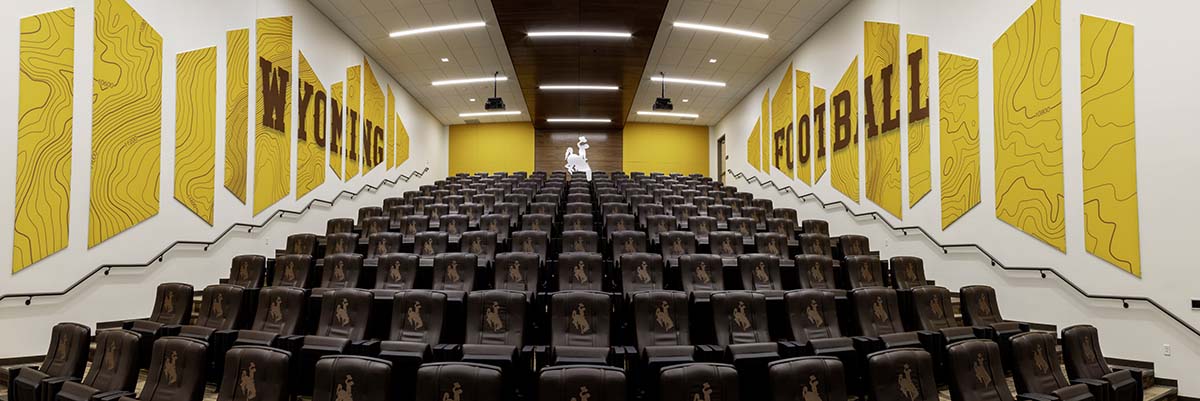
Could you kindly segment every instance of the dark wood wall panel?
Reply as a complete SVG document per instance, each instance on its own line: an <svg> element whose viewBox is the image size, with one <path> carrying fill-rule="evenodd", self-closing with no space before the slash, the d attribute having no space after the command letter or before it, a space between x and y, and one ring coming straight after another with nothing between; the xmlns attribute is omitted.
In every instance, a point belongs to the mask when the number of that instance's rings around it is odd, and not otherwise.
<svg viewBox="0 0 1200 401"><path fill-rule="evenodd" d="M575 149L577 154L577 145L580 136L586 137L589 145L587 152L588 163L593 171L614 171L622 169L623 139L621 131L587 131L537 130L535 134L535 158L534 169L540 171L565 171L565 154L567 148Z"/></svg>

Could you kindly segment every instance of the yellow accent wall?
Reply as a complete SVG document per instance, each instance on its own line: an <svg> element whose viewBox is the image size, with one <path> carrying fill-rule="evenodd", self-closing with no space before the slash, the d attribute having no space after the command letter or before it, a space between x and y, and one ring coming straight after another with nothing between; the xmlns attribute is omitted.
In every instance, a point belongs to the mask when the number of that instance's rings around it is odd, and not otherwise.
<svg viewBox="0 0 1200 401"><path fill-rule="evenodd" d="M533 171L534 161L534 128L530 122L453 125L449 127L449 155L448 168L450 174L507 171Z"/></svg>
<svg viewBox="0 0 1200 401"><path fill-rule="evenodd" d="M623 133L623 170L627 172L639 171L690 174L696 173L708 175L709 169L708 127L687 125L626 123Z"/></svg>

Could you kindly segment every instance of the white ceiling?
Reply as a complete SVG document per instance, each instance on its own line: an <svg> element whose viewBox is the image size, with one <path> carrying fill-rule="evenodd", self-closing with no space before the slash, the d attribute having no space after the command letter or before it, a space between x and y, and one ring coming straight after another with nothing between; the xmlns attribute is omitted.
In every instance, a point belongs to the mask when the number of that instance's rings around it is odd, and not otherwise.
<svg viewBox="0 0 1200 401"><path fill-rule="evenodd" d="M713 125L805 40L850 0L670 0L667 7L627 121ZM483 101L492 95L491 83L433 87L430 82L438 80L489 76L497 70L511 79L499 84L499 96L503 97L509 110L520 110L522 115L480 118L481 122L529 121L529 115L490 0L308 0L354 41L405 89L443 123L448 125L465 123L458 113L483 111ZM675 111L701 114L697 120L636 116L636 110L649 110L660 90L659 85L648 78L661 70L669 76L722 81L728 86L721 88L668 84L666 95L674 100ZM771 38L766 40L707 32L673 28L672 23L677 20L730 27L768 33ZM478 20L487 21L488 27L391 38L387 34L393 31ZM440 62L443 57L451 59L448 63Z"/></svg>

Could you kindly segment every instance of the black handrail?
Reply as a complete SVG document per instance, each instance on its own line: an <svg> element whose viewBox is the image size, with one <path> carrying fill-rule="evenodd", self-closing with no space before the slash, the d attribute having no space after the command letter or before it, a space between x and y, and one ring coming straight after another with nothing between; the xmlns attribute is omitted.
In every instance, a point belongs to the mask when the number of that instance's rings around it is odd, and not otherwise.
<svg viewBox="0 0 1200 401"><path fill-rule="evenodd" d="M342 195L348 195L352 200L365 190L377 191L385 184L393 187L401 181L407 182L414 177L420 178L430 169L426 167L419 171L415 170L407 176L401 174L395 180L386 178L377 185L365 184L356 191L352 192L342 190L330 200L314 198L303 208L298 211L283 209L275 211L262 223L256 224L236 222L231 225L213 240L209 241L185 240L175 241L145 263L115 264L106 264L97 267L63 290L56 292L17 293L0 295L0 301L9 298L26 298L25 305L30 305L33 298L65 295L101 271L107 276L113 268L142 268L149 267L155 262L162 262L165 255L179 245L203 245L205 251L218 242L235 229L241 227L247 228L247 232L264 227L277 217L282 217L286 215L301 215L311 209L314 204L320 204L332 207Z"/></svg>
<svg viewBox="0 0 1200 401"><path fill-rule="evenodd" d="M1196 335L1200 337L1200 330L1190 324L1151 298L1139 296L1130 296L1091 294L1051 267L1023 266L1010 266L1003 263L996 257L981 246L973 243L942 243L920 226L898 226L894 225L879 213L874 211L863 213L854 212L844 201L838 201L826 203L814 193L799 194L790 186L780 187L771 180L763 181L755 176L747 176L742 173L727 169L728 173L749 183L757 183L762 187L769 186L780 192L787 192L803 202L808 198L812 198L821 204L823 209L835 206L841 206L845 212L854 217L870 217L874 220L880 220L893 231L900 231L906 236L910 230L916 230L932 243L943 250L944 254L948 254L950 248L974 248L988 258L992 266L1011 271L1035 271L1040 273L1043 279L1047 277L1047 272L1051 273L1086 298L1099 299L1120 300L1125 308L1129 308L1129 301L1141 301L1150 304Z"/></svg>

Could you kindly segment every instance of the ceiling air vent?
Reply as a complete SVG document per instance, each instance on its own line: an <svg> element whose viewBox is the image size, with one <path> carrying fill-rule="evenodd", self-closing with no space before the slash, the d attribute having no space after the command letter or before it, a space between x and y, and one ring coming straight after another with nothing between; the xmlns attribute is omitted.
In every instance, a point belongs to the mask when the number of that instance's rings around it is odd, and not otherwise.
<svg viewBox="0 0 1200 401"><path fill-rule="evenodd" d="M478 119L466 119L464 120L466 124L476 124L480 123L480 120Z"/></svg>

